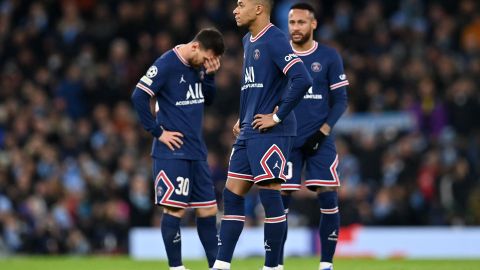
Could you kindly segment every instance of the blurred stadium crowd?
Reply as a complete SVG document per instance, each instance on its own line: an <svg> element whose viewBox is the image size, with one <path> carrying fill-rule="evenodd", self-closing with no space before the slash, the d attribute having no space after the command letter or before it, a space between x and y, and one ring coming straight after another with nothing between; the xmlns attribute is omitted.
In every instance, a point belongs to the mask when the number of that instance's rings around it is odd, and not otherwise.
<svg viewBox="0 0 480 270"><path fill-rule="evenodd" d="M237 29L231 13L237 1L203 0L121 0L76 0L54 1L1 0L0 5L0 252L51 253L110 253L127 252L128 229L135 226L158 226L161 215L159 207L153 207L150 150L151 138L139 125L129 100L135 83L158 56L175 45L189 41L200 28L213 25L223 31L228 49L222 60L222 67L216 77L218 92L214 105L207 109L204 125L210 164L219 196L223 188L230 149L234 139L230 131L237 118L242 55L241 38L247 31ZM340 194L341 224L390 225L480 225L480 36L480 2L473 0L444 1L422 0L381 1L377 0L341 1L311 1L317 7L320 26L316 34L317 40L335 47L341 52L349 81L349 114L364 113L377 114L393 111L410 111L417 119L417 128L408 132L383 131L342 134L337 143L340 159L339 171L343 184ZM316 226L320 215L314 195L302 190L295 196L289 223L300 226ZM274 23L286 30L288 7L296 1L275 1ZM261 215L254 192L248 200L249 225L255 226ZM185 225L191 224L194 219L186 218Z"/></svg>

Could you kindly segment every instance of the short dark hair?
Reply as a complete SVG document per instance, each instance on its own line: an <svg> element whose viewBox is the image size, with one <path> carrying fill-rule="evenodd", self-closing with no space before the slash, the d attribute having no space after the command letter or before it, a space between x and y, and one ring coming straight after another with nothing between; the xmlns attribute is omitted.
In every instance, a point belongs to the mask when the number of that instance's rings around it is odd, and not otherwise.
<svg viewBox="0 0 480 270"><path fill-rule="evenodd" d="M256 0L260 2L265 6L266 6L268 13L272 13L271 12L273 8L274 3L273 0Z"/></svg>
<svg viewBox="0 0 480 270"><path fill-rule="evenodd" d="M313 6L312 5L308 3L303 2L301 3L297 3L291 6L290 10L295 9L306 10L310 11L315 17L315 10Z"/></svg>
<svg viewBox="0 0 480 270"><path fill-rule="evenodd" d="M223 36L217 29L213 28L206 28L204 29L203 29L197 34L193 40L199 42L200 45L202 49L207 50L212 50L217 56L223 54L225 50L224 39L223 41Z"/></svg>

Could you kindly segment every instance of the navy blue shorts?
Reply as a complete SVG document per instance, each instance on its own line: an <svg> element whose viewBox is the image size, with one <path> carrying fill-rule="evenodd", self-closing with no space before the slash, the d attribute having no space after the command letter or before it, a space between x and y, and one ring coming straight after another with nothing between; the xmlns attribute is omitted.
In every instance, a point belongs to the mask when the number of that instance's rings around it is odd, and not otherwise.
<svg viewBox="0 0 480 270"><path fill-rule="evenodd" d="M229 165L228 178L249 181L256 183L267 180L278 179L286 182L286 175L284 174L289 152L291 148L291 137L266 137L264 138L255 138L244 140L237 140L233 146Z"/></svg>
<svg viewBox="0 0 480 270"><path fill-rule="evenodd" d="M289 163L288 161L286 176L287 174L287 182L282 185L282 190L291 190L293 191L300 190L301 186L302 172L305 166L305 186L314 191L317 187L324 186L336 187L340 186L340 182L337 171L338 161L338 157L335 146L334 141L326 141L313 156L305 156L299 148L294 148L290 154Z"/></svg>
<svg viewBox="0 0 480 270"><path fill-rule="evenodd" d="M155 200L155 204L163 205L172 207L183 208L191 207L192 208L198 208L211 207L217 205L216 201L213 182L207 162L202 160L163 159L154 159L153 172L155 177L154 182Z"/></svg>

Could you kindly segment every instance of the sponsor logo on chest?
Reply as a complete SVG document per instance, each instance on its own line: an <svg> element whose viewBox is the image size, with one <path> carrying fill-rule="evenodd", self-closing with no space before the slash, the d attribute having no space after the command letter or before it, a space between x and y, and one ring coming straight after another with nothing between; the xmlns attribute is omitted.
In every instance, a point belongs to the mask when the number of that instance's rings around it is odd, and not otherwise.
<svg viewBox="0 0 480 270"><path fill-rule="evenodd" d="M304 99L321 100L323 99L323 96L320 94L314 94L313 91L313 87L310 87L306 94L304 95Z"/></svg>
<svg viewBox="0 0 480 270"><path fill-rule="evenodd" d="M244 79L244 84L241 89L242 91L251 88L263 88L263 83L257 83L255 80L255 70L253 66L250 66L245 68Z"/></svg>
<svg viewBox="0 0 480 270"><path fill-rule="evenodd" d="M202 89L202 83L198 82L194 84L188 84L188 86L185 97L185 100L177 101L175 105L177 106L181 106L199 104L204 103L204 97Z"/></svg>

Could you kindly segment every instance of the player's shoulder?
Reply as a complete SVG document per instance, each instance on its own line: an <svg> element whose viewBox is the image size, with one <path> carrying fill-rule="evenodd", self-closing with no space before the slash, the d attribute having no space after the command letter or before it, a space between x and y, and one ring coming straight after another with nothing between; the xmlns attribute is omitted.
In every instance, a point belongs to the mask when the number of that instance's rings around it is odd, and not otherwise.
<svg viewBox="0 0 480 270"><path fill-rule="evenodd" d="M147 69L146 75L149 79L149 81L154 80L161 79L165 78L169 71L171 67L171 63L173 63L173 59L171 55L172 51L171 50L166 52L157 58L155 60L152 65ZM157 76L157 74L163 75L161 76ZM149 86L152 83L150 82Z"/></svg>
<svg viewBox="0 0 480 270"><path fill-rule="evenodd" d="M317 54L321 54L322 56L327 58L336 59L340 58L340 54L336 48L324 44L318 43L318 47L316 51Z"/></svg>
<svg viewBox="0 0 480 270"><path fill-rule="evenodd" d="M283 31L276 26L272 24L272 25L265 34L268 38L269 40L274 39L280 39L288 41L288 38L284 31Z"/></svg>
<svg viewBox="0 0 480 270"><path fill-rule="evenodd" d="M172 49L160 55L158 58L157 57L150 68L155 70L159 73L161 74L165 74L174 67L175 67L177 61L175 60L176 56Z"/></svg>
<svg viewBox="0 0 480 270"><path fill-rule="evenodd" d="M242 40L242 44L244 44L250 39L251 35L251 34L252 33L248 32L243 36Z"/></svg>
<svg viewBox="0 0 480 270"><path fill-rule="evenodd" d="M157 64L164 64L171 63L173 59L174 60L176 56L173 50L168 50L157 58L154 63Z"/></svg>
<svg viewBox="0 0 480 270"><path fill-rule="evenodd" d="M289 49L291 50L291 46L289 42L289 40L287 36L284 32L274 25L271 26L269 30L265 33L265 38L266 42L265 42L269 48L270 49L274 51L280 50Z"/></svg>

